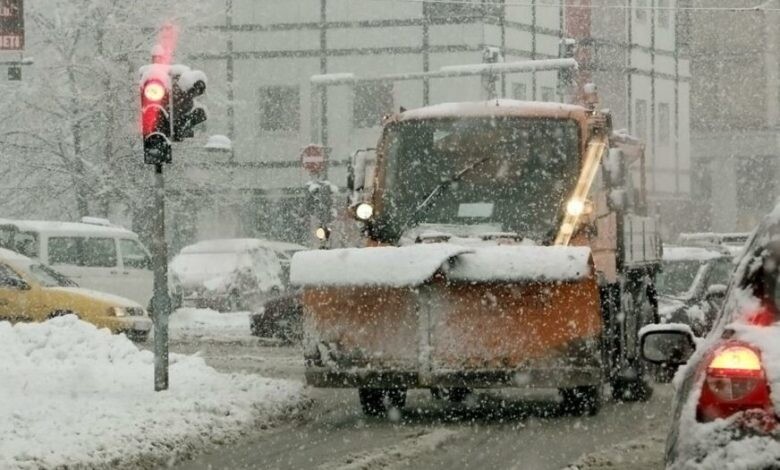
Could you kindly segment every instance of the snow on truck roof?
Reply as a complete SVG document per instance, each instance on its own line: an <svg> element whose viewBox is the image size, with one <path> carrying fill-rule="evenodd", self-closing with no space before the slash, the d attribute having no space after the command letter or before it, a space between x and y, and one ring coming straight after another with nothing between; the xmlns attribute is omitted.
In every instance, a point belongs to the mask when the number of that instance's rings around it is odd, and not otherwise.
<svg viewBox="0 0 780 470"><path fill-rule="evenodd" d="M438 270L443 270L449 280L464 282L497 282L574 281L583 279L590 274L590 249L586 247L494 246L486 247L477 247L446 243L433 243L396 247L362 248L305 251L296 253L291 261L291 284L306 286L331 286L336 287L363 286L407 287L421 285L430 279Z"/></svg>
<svg viewBox="0 0 780 470"><path fill-rule="evenodd" d="M425 119L472 117L512 116L531 117L566 118L584 118L587 111L584 107L570 104L543 102L524 101L505 99L474 102L444 103L406 111L398 115L398 121Z"/></svg>
<svg viewBox="0 0 780 470"><path fill-rule="evenodd" d="M308 248L300 245L284 242L261 239L246 238L244 239L219 239L202 241L185 247L181 250L181 254L209 253L227 253L247 251L257 248L265 248L280 252L296 251L307 250Z"/></svg>
<svg viewBox="0 0 780 470"><path fill-rule="evenodd" d="M19 231L45 233L51 235L91 236L98 237L117 237L137 239L137 235L131 231L121 227L71 222L27 220L22 220L0 219L0 226L7 225L15 226Z"/></svg>

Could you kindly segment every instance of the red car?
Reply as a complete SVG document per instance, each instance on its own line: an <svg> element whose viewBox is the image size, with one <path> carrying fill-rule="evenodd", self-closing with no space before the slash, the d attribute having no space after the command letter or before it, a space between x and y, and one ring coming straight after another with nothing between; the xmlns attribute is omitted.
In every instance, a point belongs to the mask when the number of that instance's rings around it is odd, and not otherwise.
<svg viewBox="0 0 780 470"><path fill-rule="evenodd" d="M688 325L652 325L643 329L640 336L643 357L652 363L676 365L688 364L678 371L674 380L676 389L673 424L668 436L666 454L667 469L731 468L760 469L780 468L780 430L778 412L780 405L780 309L780 205L760 225L739 261L722 307L711 332L706 338L695 340Z"/></svg>

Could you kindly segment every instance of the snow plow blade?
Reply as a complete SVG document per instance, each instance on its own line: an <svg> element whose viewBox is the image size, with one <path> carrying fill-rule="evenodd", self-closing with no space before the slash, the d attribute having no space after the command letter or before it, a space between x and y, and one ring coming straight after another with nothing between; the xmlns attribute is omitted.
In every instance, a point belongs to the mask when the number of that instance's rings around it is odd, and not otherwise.
<svg viewBox="0 0 780 470"><path fill-rule="evenodd" d="M600 342L602 327L598 289L589 248L517 246L468 247L446 244L424 244L407 247L350 249L298 253L292 260L291 281L303 286L305 360L307 383L319 387L409 387L456 386L479 388L520 386L525 387L564 388L601 383Z"/></svg>

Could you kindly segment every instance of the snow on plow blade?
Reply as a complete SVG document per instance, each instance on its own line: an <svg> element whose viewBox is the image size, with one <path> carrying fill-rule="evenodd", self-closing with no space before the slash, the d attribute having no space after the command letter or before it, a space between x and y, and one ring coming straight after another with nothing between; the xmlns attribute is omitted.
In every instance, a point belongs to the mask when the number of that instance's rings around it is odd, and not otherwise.
<svg viewBox="0 0 780 470"><path fill-rule="evenodd" d="M601 319L599 297L589 248L514 246L473 247L450 244L422 244L413 246L310 251L295 254L291 264L291 282L303 286L305 349L308 383L323 387L388 386L422 387L431 386L503 387L510 386L566 387L599 383Z"/></svg>

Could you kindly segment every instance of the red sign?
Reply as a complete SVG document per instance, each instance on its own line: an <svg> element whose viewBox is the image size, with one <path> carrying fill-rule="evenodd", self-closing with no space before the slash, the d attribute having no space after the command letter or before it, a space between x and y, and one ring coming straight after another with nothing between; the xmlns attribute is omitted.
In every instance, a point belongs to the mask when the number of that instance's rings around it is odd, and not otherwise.
<svg viewBox="0 0 780 470"><path fill-rule="evenodd" d="M20 51L24 49L24 29L23 0L0 0L0 51Z"/></svg>
<svg viewBox="0 0 780 470"><path fill-rule="evenodd" d="M301 161L304 168L311 173L321 173L325 168L327 161L326 151L324 146L315 144L310 144L302 149L301 156Z"/></svg>

